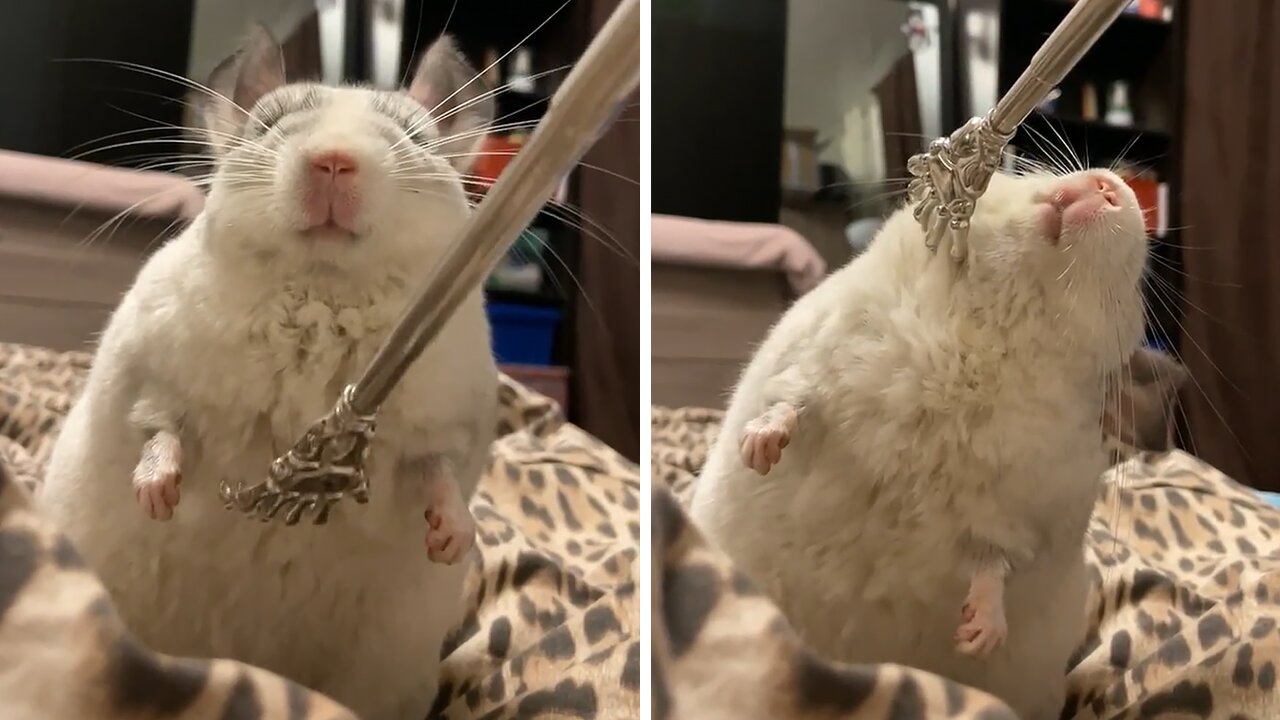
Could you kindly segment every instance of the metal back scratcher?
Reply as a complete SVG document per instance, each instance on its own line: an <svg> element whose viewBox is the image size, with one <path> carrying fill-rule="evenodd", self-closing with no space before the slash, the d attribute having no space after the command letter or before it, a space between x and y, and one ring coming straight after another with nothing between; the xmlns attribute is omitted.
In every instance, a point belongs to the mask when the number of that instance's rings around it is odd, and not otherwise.
<svg viewBox="0 0 1280 720"><path fill-rule="evenodd" d="M1128 4L1130 0L1077 0L1076 4L1033 57L1028 67L985 117L973 118L949 137L933 140L926 152L913 156L907 164L912 179L908 187L908 201L915 205L914 217L925 228L928 248L935 253L944 240L949 240L949 254L954 261L963 262L968 252L967 240L969 223L977 203L1000 164L1004 150L1019 126L1076 64Z"/></svg>
<svg viewBox="0 0 1280 720"><path fill-rule="evenodd" d="M625 101L639 84L640 0L622 0L551 101L546 115L522 150L485 196L446 257L428 278L360 378L345 388L332 411L309 428L291 449L272 463L265 480L251 485L222 483L220 494L225 506L264 521L279 519L292 526L308 515L316 525L326 523L334 504L347 497L364 504L371 494L364 463L375 432L377 411L409 367L469 293L478 286L551 197L561 177L571 169L619 114Z"/></svg>

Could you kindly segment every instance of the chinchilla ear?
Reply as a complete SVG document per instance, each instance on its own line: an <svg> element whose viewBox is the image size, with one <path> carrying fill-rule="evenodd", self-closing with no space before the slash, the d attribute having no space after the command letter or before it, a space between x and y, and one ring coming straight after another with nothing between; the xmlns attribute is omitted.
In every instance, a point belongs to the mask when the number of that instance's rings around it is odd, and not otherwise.
<svg viewBox="0 0 1280 720"><path fill-rule="evenodd" d="M262 97L285 84L285 66L280 45L264 26L253 24L240 48L215 68L207 84L212 93L198 92L196 103L198 125L205 130L206 138L220 153L243 130L249 112Z"/></svg>
<svg viewBox="0 0 1280 720"><path fill-rule="evenodd" d="M466 173L473 163L478 149L484 138L484 131L493 121L495 105L491 90L457 47L451 35L442 35L424 53L406 91L412 98L425 107L436 122L440 142L438 154L446 158L460 172Z"/></svg>

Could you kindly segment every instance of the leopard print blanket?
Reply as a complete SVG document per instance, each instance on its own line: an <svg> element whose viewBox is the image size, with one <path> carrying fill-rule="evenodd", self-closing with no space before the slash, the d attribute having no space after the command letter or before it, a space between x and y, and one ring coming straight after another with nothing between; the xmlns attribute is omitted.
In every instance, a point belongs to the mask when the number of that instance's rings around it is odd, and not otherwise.
<svg viewBox="0 0 1280 720"><path fill-rule="evenodd" d="M499 433L488 472L472 500L481 559L469 578L470 607L463 622L445 642L442 683L431 718L575 718L626 719L639 717L640 637L637 585L640 526L639 468L565 420L555 403L503 377ZM0 482L0 717L47 718L244 718L286 717L307 720L350 717L327 700L272 675L234 663L167 659L139 647L121 626L100 585L75 557L75 551L41 518L30 502L60 423L81 388L91 357L0 343L0 466L9 469L10 482ZM12 572L16 549L27 548L22 579ZM14 547L8 532L21 527L24 543Z"/></svg>
<svg viewBox="0 0 1280 720"><path fill-rule="evenodd" d="M1212 467L1181 451L1134 454L1105 474L1085 547L1092 583L1087 609L1088 629L1070 663L1064 719L1107 720L1126 718L1268 718L1280 716L1277 671L1280 660L1280 512ZM934 718L1010 718L1009 710L989 696L915 670L892 666L842 667L817 659L801 646L770 603L757 594L724 556L708 546L684 514L683 503L718 431L722 415L714 410L653 408L651 452L654 487L654 691L658 718L841 718L863 720Z"/></svg>

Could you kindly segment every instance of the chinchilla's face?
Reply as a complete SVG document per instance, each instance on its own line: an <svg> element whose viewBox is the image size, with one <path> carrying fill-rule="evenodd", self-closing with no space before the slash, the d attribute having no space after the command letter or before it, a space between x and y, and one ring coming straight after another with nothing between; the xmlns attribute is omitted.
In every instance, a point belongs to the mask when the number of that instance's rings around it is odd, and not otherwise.
<svg viewBox="0 0 1280 720"><path fill-rule="evenodd" d="M244 47L216 69L209 87L215 92L203 100L201 119L207 141L217 157L206 216L217 228L218 241L258 257L339 263L347 267L364 261L385 263L409 256L436 255L455 237L470 208L462 182L493 113L493 100L449 38L442 37L427 51L407 91L389 92L360 87L333 87L312 83L286 84L278 46L265 31L258 30Z"/></svg>

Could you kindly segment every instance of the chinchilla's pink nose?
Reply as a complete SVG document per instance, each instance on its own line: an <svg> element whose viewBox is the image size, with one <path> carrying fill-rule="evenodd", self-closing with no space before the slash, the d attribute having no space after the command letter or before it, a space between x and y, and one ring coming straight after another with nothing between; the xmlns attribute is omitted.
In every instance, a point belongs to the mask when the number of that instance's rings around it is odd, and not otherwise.
<svg viewBox="0 0 1280 720"><path fill-rule="evenodd" d="M1118 208L1121 204L1118 189L1114 181L1107 176L1095 174L1089 174L1072 179L1061 186L1051 197L1051 203L1061 211L1065 210L1079 202L1099 199L1107 205Z"/></svg>
<svg viewBox="0 0 1280 720"><path fill-rule="evenodd" d="M311 155L309 159L311 172L313 181L319 184L331 183L339 187L344 187L353 181L359 170L359 163L351 154L339 151L326 151Z"/></svg>
<svg viewBox="0 0 1280 720"><path fill-rule="evenodd" d="M354 231L356 219L360 209L359 162L352 153L326 149L306 155L306 187L303 199L305 216L309 227L331 226Z"/></svg>

